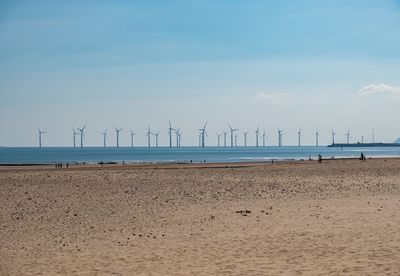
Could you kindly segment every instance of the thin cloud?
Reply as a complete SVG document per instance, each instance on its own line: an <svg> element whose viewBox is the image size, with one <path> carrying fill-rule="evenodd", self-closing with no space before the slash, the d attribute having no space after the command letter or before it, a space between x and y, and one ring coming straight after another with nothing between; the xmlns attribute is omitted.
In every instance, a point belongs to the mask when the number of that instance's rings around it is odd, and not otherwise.
<svg viewBox="0 0 400 276"><path fill-rule="evenodd" d="M367 95L374 95L393 94L400 95L400 87L392 86L384 84L371 84L361 88L358 92L358 95L364 96Z"/></svg>
<svg viewBox="0 0 400 276"><path fill-rule="evenodd" d="M287 102L287 94L285 93L270 93L260 92L254 97L256 100L260 100L267 101L273 103L282 103Z"/></svg>

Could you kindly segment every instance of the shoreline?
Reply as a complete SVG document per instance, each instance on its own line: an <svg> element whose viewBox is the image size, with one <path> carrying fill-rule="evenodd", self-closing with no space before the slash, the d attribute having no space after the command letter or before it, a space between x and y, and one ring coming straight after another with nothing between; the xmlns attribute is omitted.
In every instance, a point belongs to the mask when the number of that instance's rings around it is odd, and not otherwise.
<svg viewBox="0 0 400 276"><path fill-rule="evenodd" d="M175 166L178 167L187 167L192 168L202 167L206 168L219 167L225 168L238 167L247 167L280 164L309 164L318 163L317 159L308 160L304 159L271 159L273 160L259 161L217 162L132 162L106 162L102 164L100 163L46 163L14 164L12 163L0 164L0 169L25 168L29 169L36 168L45 168L62 170L66 170L76 168L88 168L92 169L96 168L100 169L119 168L148 168L155 167L159 168ZM328 163L344 161L360 161L358 157L343 157L339 158L330 158L322 159L322 163ZM367 157L366 162L373 160L383 160L387 159L394 160L400 160L400 156L380 156L378 157ZM55 168L55 164L62 164L63 168ZM68 164L70 168L66 168L65 164Z"/></svg>

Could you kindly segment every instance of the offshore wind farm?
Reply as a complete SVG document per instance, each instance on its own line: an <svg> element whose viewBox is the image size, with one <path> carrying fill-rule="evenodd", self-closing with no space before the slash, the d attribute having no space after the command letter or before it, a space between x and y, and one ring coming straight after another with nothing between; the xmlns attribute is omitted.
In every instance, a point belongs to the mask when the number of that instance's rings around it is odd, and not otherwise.
<svg viewBox="0 0 400 276"><path fill-rule="evenodd" d="M253 132L243 131L241 137L236 133L241 130L238 128L234 128L227 122L227 129L221 129L216 133L217 141L213 141L214 143L208 141L208 133L206 129L208 122L206 122L201 128L197 129L198 135L198 147L203 148L208 146L215 147L242 147L253 146L257 147L286 146L295 146L296 144L284 144L283 137L285 133L284 130L277 127L276 131L271 130L269 137L276 136L276 144L270 139L271 143L267 143L267 130L264 128L261 134L259 125ZM314 133L315 137L314 143L306 144L302 142L302 130L301 128L296 132L291 132L293 136L297 134L297 147L306 146L313 146L348 147L356 145L359 147L394 146L400 145L400 143L394 142L375 142L375 129L372 127L371 137L368 141L363 138L367 135L360 135L360 139L353 139L349 129L343 134L344 140L338 142L335 138L338 133L333 130L325 133L325 137L331 136L331 142L324 145L320 145L320 132L318 128ZM130 136L129 144L122 145L122 147L147 146L148 148L152 147L167 146L171 148L176 147L182 147L181 142L183 129L172 127L170 119L167 126L164 133L160 130L156 131L152 131L150 125L147 126L147 131L143 134L147 139L147 144L135 145L134 138L137 134L131 129L129 134L125 134ZM107 128L102 132L97 131L99 139L102 137L103 147L120 147L120 134L123 130L123 128L114 127L116 137L115 144L111 144L107 143ZM81 128L72 128L72 133L73 137L71 146L76 147L76 136L80 137L80 148L84 147L85 130L88 124L86 124ZM44 131L37 127L37 144L39 148L46 147L43 143L43 133L51 137L51 133ZM248 143L248 138L250 138L254 132L254 144ZM192 147L196 146L196 140L189 143L185 146ZM228 132L230 135L230 145L226 141ZM160 135L166 139L160 142ZM222 134L224 136L223 145L221 141ZM85 145L88 147L94 147L97 145ZM54 146L59 146L68 147L68 145L56 145ZM173 141L175 135L175 142Z"/></svg>
<svg viewBox="0 0 400 276"><path fill-rule="evenodd" d="M322 133L317 129L310 133L314 135L314 143L305 143L301 140L304 133L301 128L297 131L284 130L278 127L275 131L263 129L261 133L259 125L252 131L245 130L239 135L240 128L233 128L228 122L225 128L216 133L217 141L211 142L207 131L208 121L197 130L198 140L182 146L183 129L174 126L170 120L164 131L152 129L149 124L142 132L131 129L129 133L124 133L122 128L114 127L114 137L109 137L107 130L101 131L96 131L98 138L102 142L102 146L91 145L83 142L86 134L90 133L90 127L87 123L80 128L72 128L72 138L71 145L46 147L46 143L51 137L51 130L37 128L37 147L4 147L0 149L0 164L27 164L72 163L124 162L129 163L171 163L182 162L186 163L213 162L219 163L228 162L263 162L293 160L315 160L319 154L327 159L350 158L358 158L361 153L369 157L400 157L400 142L384 143L375 141L375 129L372 129L370 140L365 139L363 134L358 141L353 139L349 128L342 136L342 140L337 139L338 132L333 130ZM297 136L297 144L284 144L283 134ZM320 135L327 137L331 136L331 143L320 145ZM140 145L135 142L135 136L142 136L146 138L147 143ZM129 143L120 144L121 135L129 136ZM78 137L80 143L78 148L76 141ZM228 133L230 139L227 143Z"/></svg>

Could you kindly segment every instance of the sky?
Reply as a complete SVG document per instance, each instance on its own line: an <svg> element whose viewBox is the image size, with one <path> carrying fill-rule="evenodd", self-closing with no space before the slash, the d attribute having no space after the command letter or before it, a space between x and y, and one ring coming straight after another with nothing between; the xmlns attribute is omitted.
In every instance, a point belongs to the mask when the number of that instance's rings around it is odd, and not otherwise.
<svg viewBox="0 0 400 276"><path fill-rule="evenodd" d="M38 146L37 126L47 132L42 139L45 146L72 146L72 127L81 127L87 123L85 142L88 146L102 146L102 132L108 128L108 144L112 147L116 142L114 127L124 128L120 135L120 145L129 146L131 129L137 134L134 142L138 145L146 145L146 130L149 124L154 132L160 131L160 145L168 145L168 120L172 121L173 127L182 129L182 145L198 145L198 130L208 121L206 145L214 145L218 142L216 134L228 129L228 122L235 128L239 128L238 143L243 144L243 131L249 131L248 144L254 144L256 127L266 131L268 145L278 144L277 128L284 129L283 145L296 145L297 133L301 127L303 144L315 145L315 131L320 130L320 144L331 144L331 129L337 131L336 142L345 142L345 133L350 129L352 143L360 141L362 136L369 143L373 127L376 141L391 142L400 136L400 0L314 0L294 1L290 0L252 1L238 0L126 1L87 0L77 1L40 0L34 1L0 1L0 146Z"/></svg>

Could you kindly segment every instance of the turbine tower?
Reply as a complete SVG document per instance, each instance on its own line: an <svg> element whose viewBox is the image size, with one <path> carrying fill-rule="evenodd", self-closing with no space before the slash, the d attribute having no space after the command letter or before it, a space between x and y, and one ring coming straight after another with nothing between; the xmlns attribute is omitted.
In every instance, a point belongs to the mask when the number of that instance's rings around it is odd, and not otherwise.
<svg viewBox="0 0 400 276"><path fill-rule="evenodd" d="M106 130L102 133L103 137L103 147L106 148L106 143L107 129L104 129Z"/></svg>
<svg viewBox="0 0 400 276"><path fill-rule="evenodd" d="M297 133L298 135L298 147L301 147L301 129L299 129Z"/></svg>
<svg viewBox="0 0 400 276"><path fill-rule="evenodd" d="M178 138L178 147L181 147L181 142L182 132L184 131L180 130L179 130L177 134Z"/></svg>
<svg viewBox="0 0 400 276"><path fill-rule="evenodd" d="M247 131L243 133L244 137L244 146L247 147L247 139L248 131Z"/></svg>
<svg viewBox="0 0 400 276"><path fill-rule="evenodd" d="M133 130L130 131L131 139L131 146L133 149L134 145L134 136L137 134L133 132Z"/></svg>
<svg viewBox="0 0 400 276"><path fill-rule="evenodd" d="M123 129L124 128L119 129L116 127L114 127L114 128L116 132L116 140L117 144L116 142L116 147L119 148L119 134Z"/></svg>
<svg viewBox="0 0 400 276"><path fill-rule="evenodd" d="M350 129L348 129L348 131L345 135L347 140L347 144L349 144L350 137L351 137L350 133Z"/></svg>
<svg viewBox="0 0 400 276"><path fill-rule="evenodd" d="M46 132L41 130L39 127L37 128L38 132L39 144L39 148L43 147L42 146L42 134L45 134Z"/></svg>
<svg viewBox="0 0 400 276"><path fill-rule="evenodd" d="M73 133L73 147L76 148L76 135L79 135L78 131L77 133L74 127L72 127Z"/></svg>
<svg viewBox="0 0 400 276"><path fill-rule="evenodd" d="M284 135L283 130L282 130L278 128L278 146L281 147L282 147L282 136Z"/></svg>
<svg viewBox="0 0 400 276"><path fill-rule="evenodd" d="M148 126L148 130L146 134L148 141L148 146L150 149L151 145L151 137L152 133L150 129L150 126Z"/></svg>
<svg viewBox="0 0 400 276"><path fill-rule="evenodd" d="M87 125L85 125L81 128L77 128L80 132L80 147L83 148L83 147L84 131Z"/></svg>
<svg viewBox="0 0 400 276"><path fill-rule="evenodd" d="M200 132L199 134L199 147L201 147L201 143L202 137L201 139L202 136Z"/></svg>
<svg viewBox="0 0 400 276"><path fill-rule="evenodd" d="M319 147L319 131L318 128L315 134L316 136L316 147Z"/></svg>
<svg viewBox="0 0 400 276"><path fill-rule="evenodd" d="M172 127L170 120L169 122L169 126L168 130L169 138L169 146L171 149L172 145L172 131L177 131L173 128Z"/></svg>
<svg viewBox="0 0 400 276"><path fill-rule="evenodd" d="M160 131L156 132L158 133L154 133L154 135L156 139L156 147L158 147L159 135Z"/></svg>
<svg viewBox="0 0 400 276"><path fill-rule="evenodd" d="M205 145L205 135L209 136L208 135L206 131L207 121L202 129L199 129L200 133L200 141L201 147L203 147L204 149Z"/></svg>
<svg viewBox="0 0 400 276"><path fill-rule="evenodd" d="M237 141L238 135L236 133L234 139L235 137L235 147L237 147Z"/></svg>
<svg viewBox="0 0 400 276"><path fill-rule="evenodd" d="M227 136L228 132L224 130L223 132L224 138L224 147L228 146L227 145L226 141L227 143Z"/></svg>
<svg viewBox="0 0 400 276"><path fill-rule="evenodd" d="M217 134L218 143L218 147L220 147L220 138L222 134L218 134L217 132L216 136Z"/></svg>
<svg viewBox="0 0 400 276"><path fill-rule="evenodd" d="M176 136L176 147L179 147L179 140L180 132L180 128L176 130L174 129Z"/></svg>
<svg viewBox="0 0 400 276"><path fill-rule="evenodd" d="M229 123L228 122L229 129L230 127L231 137L231 147L235 146L234 145L234 132L240 130L238 129L233 129Z"/></svg>
<svg viewBox="0 0 400 276"><path fill-rule="evenodd" d="M255 132L256 134L256 147L260 146L259 145L259 126L257 126L257 128Z"/></svg>
<svg viewBox="0 0 400 276"><path fill-rule="evenodd" d="M266 145L266 134L264 129L262 136L263 140L263 147L267 146Z"/></svg>
<svg viewBox="0 0 400 276"><path fill-rule="evenodd" d="M335 135L338 133L334 132L334 130L331 131L332 139L332 145L336 144L335 143Z"/></svg>

